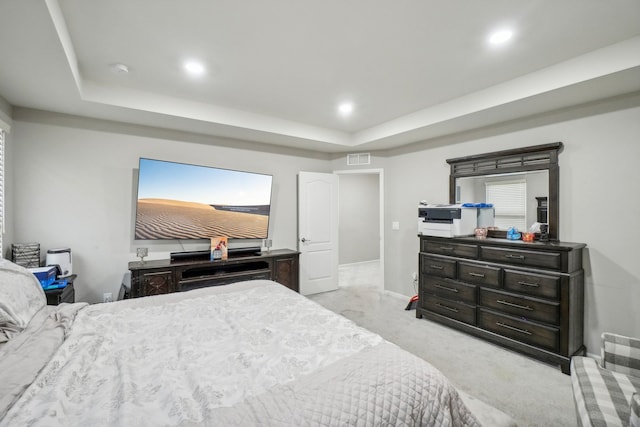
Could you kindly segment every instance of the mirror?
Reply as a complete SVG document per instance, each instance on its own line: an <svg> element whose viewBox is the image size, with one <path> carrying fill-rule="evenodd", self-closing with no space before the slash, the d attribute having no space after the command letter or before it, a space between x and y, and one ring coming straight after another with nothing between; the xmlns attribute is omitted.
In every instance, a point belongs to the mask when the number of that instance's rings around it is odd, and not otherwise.
<svg viewBox="0 0 640 427"><path fill-rule="evenodd" d="M515 226L521 231L526 231L534 222L548 223L547 207L548 195L548 170L505 174L497 174L456 178L456 198L455 203L463 203L467 202L478 203L492 203L498 207L496 200L504 194L510 198L512 194L514 200L523 207L522 215L514 215L510 212L506 212L496 209L495 225L501 229L506 229L511 226ZM491 194L498 192L503 194L495 194L491 199ZM486 200L489 193L490 200ZM505 190L500 192L501 187Z"/></svg>
<svg viewBox="0 0 640 427"><path fill-rule="evenodd" d="M450 186L450 203L466 203L493 202L496 209L496 226L506 230L510 226L517 226L520 231L526 231L534 222L549 223L549 239L558 240L559 205L558 200L559 176L557 156L562 147L562 142L555 143L502 151L446 160L451 165ZM517 216L504 208L507 203L519 206ZM503 205L499 200L506 200Z"/></svg>

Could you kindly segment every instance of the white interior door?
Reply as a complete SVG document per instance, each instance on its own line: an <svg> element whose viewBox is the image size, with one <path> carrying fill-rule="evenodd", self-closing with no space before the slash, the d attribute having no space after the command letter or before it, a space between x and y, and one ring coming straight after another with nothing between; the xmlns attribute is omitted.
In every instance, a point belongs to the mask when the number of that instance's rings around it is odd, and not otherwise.
<svg viewBox="0 0 640 427"><path fill-rule="evenodd" d="M338 203L339 198L338 187L338 176L333 174L306 172L299 172L298 177L298 249L300 253L300 293L304 295L336 290L338 286Z"/></svg>

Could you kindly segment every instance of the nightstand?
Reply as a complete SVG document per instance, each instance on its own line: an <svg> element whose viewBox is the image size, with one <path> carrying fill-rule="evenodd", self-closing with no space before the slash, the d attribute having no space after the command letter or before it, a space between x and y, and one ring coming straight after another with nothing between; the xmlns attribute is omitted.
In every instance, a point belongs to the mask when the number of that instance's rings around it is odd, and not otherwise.
<svg viewBox="0 0 640 427"><path fill-rule="evenodd" d="M66 278L68 283L66 287L61 289L57 289L45 290L47 301L47 305L58 305L61 303L75 303L75 291L73 282L78 275L74 274Z"/></svg>

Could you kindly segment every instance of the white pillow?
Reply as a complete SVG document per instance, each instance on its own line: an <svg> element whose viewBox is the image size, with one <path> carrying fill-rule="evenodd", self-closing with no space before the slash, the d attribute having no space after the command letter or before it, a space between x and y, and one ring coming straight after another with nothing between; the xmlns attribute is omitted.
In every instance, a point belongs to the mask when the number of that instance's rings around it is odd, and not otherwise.
<svg viewBox="0 0 640 427"><path fill-rule="evenodd" d="M37 278L25 268L4 259L0 259L0 335L4 335L7 339L20 332L27 326L36 312L46 305L46 296Z"/></svg>

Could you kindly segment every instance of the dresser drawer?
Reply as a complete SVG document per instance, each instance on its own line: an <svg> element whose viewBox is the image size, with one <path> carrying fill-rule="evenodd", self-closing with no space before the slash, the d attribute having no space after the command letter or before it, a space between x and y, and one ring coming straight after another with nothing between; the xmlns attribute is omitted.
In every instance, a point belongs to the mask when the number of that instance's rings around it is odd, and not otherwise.
<svg viewBox="0 0 640 427"><path fill-rule="evenodd" d="M476 286L462 283L447 279L446 279L429 276L424 278L422 291L426 293L433 294L453 300L465 302L474 305L476 304Z"/></svg>
<svg viewBox="0 0 640 427"><path fill-rule="evenodd" d="M513 249L495 247L481 246L480 251L480 258L484 260L532 267L537 267L553 269L561 269L562 265L562 258L560 252L547 252Z"/></svg>
<svg viewBox="0 0 640 427"><path fill-rule="evenodd" d="M178 291L182 292L205 287L224 285L249 280L271 280L271 270L266 269L260 270L221 275L220 277L199 277L180 280L178 283Z"/></svg>
<svg viewBox="0 0 640 427"><path fill-rule="evenodd" d="M478 252L478 248L476 245L456 243L452 243L445 240L427 239L423 239L421 242L421 252L426 252L438 254L464 257L469 258L477 258Z"/></svg>
<svg viewBox="0 0 640 427"><path fill-rule="evenodd" d="M559 352L559 340L560 334L558 328L550 327L533 323L523 319L519 319L509 316L503 315L487 310L480 308L478 315L478 326L485 329L506 337L555 352Z"/></svg>
<svg viewBox="0 0 640 427"><path fill-rule="evenodd" d="M455 278L456 274L456 261L451 259L436 257L438 256L430 256L421 254L421 273L424 274L438 276L438 277Z"/></svg>
<svg viewBox="0 0 640 427"><path fill-rule="evenodd" d="M555 302L548 302L528 297L518 296L511 293L481 288L480 290L479 305L491 308L495 310L531 320L539 321L555 325L558 325L560 316L559 311L559 303Z"/></svg>
<svg viewBox="0 0 640 427"><path fill-rule="evenodd" d="M420 304L422 308L465 323L471 324L475 324L476 318L476 308L473 306L432 295L425 295L421 296Z"/></svg>
<svg viewBox="0 0 640 427"><path fill-rule="evenodd" d="M492 266L471 263L459 262L458 265L458 276L459 280L470 283L495 287L501 287L501 268Z"/></svg>
<svg viewBox="0 0 640 427"><path fill-rule="evenodd" d="M504 271L504 289L510 290L529 295L557 300L559 299L559 294L561 278L562 277L506 269Z"/></svg>

